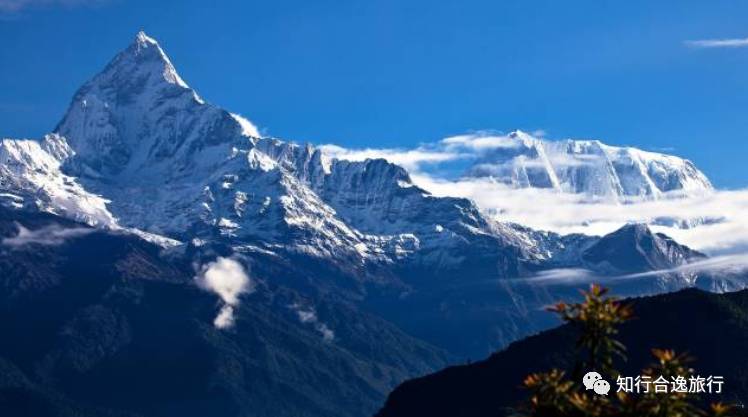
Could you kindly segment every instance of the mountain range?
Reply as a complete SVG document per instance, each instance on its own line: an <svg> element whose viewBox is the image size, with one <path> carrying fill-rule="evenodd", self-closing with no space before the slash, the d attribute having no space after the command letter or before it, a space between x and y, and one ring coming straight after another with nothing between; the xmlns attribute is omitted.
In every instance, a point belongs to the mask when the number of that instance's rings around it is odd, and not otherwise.
<svg viewBox="0 0 748 417"><path fill-rule="evenodd" d="M494 220L468 199L434 196L414 184L407 170L379 158L355 162L330 158L314 147L261 136L249 120L204 101L179 75L158 42L142 33L78 91L55 131L40 139L3 139L0 149L0 200L2 207L2 324L14 341L2 353L5 407L34 407L39 398L52 415L206 415L213 406L223 415L361 416L373 413L390 388L404 380L461 360L481 357L520 338L557 324L541 307L562 297L575 297L577 284L593 277L609 280L611 288L624 295L650 294L695 286L720 292L745 288L745 275L682 270L685 265L707 262L706 256L636 223L605 236L561 235ZM626 178L624 163L612 163L620 186L639 195L710 187L705 177L689 163L664 168L654 163ZM152 381L130 398L112 392L143 380ZM628 187L644 170L655 188ZM156 395L159 387L182 379L189 386L168 388L168 398ZM204 283L214 266L221 281L216 287ZM32 334L24 335L24 316L36 319ZM170 360L169 351L187 349ZM176 372L180 361L191 366ZM195 402L179 402L191 394Z"/></svg>

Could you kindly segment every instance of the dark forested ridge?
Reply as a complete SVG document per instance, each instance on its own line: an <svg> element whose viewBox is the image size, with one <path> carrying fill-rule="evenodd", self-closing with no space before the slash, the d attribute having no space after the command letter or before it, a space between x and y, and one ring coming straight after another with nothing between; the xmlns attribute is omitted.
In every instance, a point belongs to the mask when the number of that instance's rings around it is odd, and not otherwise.
<svg viewBox="0 0 748 417"><path fill-rule="evenodd" d="M748 291L724 294L714 294L695 289L688 289L676 293L636 299L633 304L635 318L621 327L620 340L628 347L628 362L618 364L624 375L639 375L641 369L652 362L651 348L666 348L688 353L696 360L691 364L698 374L723 376L725 381L723 395L705 395L704 401L719 401L740 406L748 401ZM578 331L568 324L524 339L480 362L448 368L433 374L403 383L390 396L377 417L427 416L432 417L493 417L510 414L513 408L526 399L527 393L521 386L524 378L530 373L546 371L556 367L572 372L577 354L575 346Z"/></svg>

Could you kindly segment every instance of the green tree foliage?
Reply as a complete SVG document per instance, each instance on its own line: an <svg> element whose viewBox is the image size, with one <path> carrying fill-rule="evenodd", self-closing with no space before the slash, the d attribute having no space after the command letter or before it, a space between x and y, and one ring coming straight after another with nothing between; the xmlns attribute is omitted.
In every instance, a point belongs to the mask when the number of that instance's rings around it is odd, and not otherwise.
<svg viewBox="0 0 748 417"><path fill-rule="evenodd" d="M563 370L554 369L547 372L528 375L523 384L531 393L529 402L522 407L525 416L542 417L725 417L735 415L731 407L717 403L705 409L694 394L686 392L655 393L652 388L646 393L633 393L617 392L616 382L620 374L615 368L615 360L626 360L626 347L617 339L618 326L632 318L632 308L607 295L608 290L593 284L589 291L583 292L584 301L574 304L559 303L549 309L559 315L563 321L578 327L580 336L576 344L581 356L569 379ZM679 376L688 377L694 374L694 370L688 366L692 359L683 354L676 354L673 350L652 349L655 362L640 374L655 379L661 375L668 381ZM609 395L598 395L585 389L582 382L582 371L595 370L602 373L612 385Z"/></svg>

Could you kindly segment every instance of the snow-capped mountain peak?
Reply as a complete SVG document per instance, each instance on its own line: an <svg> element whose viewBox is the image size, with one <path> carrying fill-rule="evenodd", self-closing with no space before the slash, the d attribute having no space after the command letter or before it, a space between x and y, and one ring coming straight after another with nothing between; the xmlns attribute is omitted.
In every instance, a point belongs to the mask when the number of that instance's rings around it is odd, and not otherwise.
<svg viewBox="0 0 748 417"><path fill-rule="evenodd" d="M154 39L140 32L133 43L77 92L56 133L67 140L72 151L62 164L67 174L76 176L85 188L110 200L108 207L121 225L177 238L186 238L196 234L205 237L217 235L236 242L253 242L290 247L320 256L391 259L458 233L475 233L477 210L468 200L434 198L412 184L406 170L382 160L368 161L350 164L328 159L311 145L301 146L272 138L259 138L255 127L247 119L203 101L179 76L163 50ZM438 199L446 211L428 210ZM435 233L437 223L449 228L450 233ZM433 219L424 225L425 217Z"/></svg>
<svg viewBox="0 0 748 417"><path fill-rule="evenodd" d="M76 152L80 172L93 172L103 175L118 175L129 177L134 173L163 171L163 164L178 161L180 166L174 168L184 171L192 167L197 153L207 148L229 144L238 137L257 132L250 121L205 102L180 77L166 54L156 41L141 32L136 36L135 41L113 59L104 70L89 81L76 93L65 116L54 131L65 137Z"/></svg>
<svg viewBox="0 0 748 417"><path fill-rule="evenodd" d="M148 57L148 59L153 59L154 64L157 68L163 65L163 70L162 74L165 81L179 86L185 88L190 88L179 75L168 57L161 48L156 40L148 36L144 31L140 31L136 36L135 40L131 47L132 51L128 48L124 53L133 53L138 56Z"/></svg>
<svg viewBox="0 0 748 417"><path fill-rule="evenodd" d="M542 188L565 192L586 194L596 197L623 199L631 197L658 198L668 193L697 193L711 190L712 186L706 176L689 161L675 156L645 151L631 147L619 147L607 145L597 140L569 140L552 141L534 137L522 131L513 131L499 144L486 151L467 172L466 176L487 178L518 188Z"/></svg>

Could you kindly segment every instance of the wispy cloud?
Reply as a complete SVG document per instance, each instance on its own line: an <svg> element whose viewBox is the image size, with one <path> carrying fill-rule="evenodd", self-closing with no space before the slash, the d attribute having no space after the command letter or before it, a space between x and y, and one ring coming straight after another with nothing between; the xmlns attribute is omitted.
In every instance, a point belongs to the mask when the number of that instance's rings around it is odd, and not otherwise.
<svg viewBox="0 0 748 417"><path fill-rule="evenodd" d="M518 148L521 144L520 139L512 137L508 135L496 134L489 132L480 132L476 133L466 134L448 137L441 140L439 144L448 150L465 149L475 151L482 151L494 149L511 148Z"/></svg>
<svg viewBox="0 0 748 417"><path fill-rule="evenodd" d="M572 285L584 282L592 282L599 279L599 275L589 270L581 268L560 268L542 271L531 277L518 279L516 281L524 281L538 283L560 283L570 285Z"/></svg>
<svg viewBox="0 0 748 417"><path fill-rule="evenodd" d="M688 273L711 272L720 272L736 274L740 274L748 270L748 253L736 254L712 257L704 260L678 266L672 269L651 271L623 276L619 278L635 278L655 276L664 273Z"/></svg>
<svg viewBox="0 0 748 417"><path fill-rule="evenodd" d="M262 137L260 131L256 125L246 118L236 113L230 113L231 117L235 119L240 126L242 130L242 134L246 136L253 137Z"/></svg>
<svg viewBox="0 0 748 417"><path fill-rule="evenodd" d="M467 155L439 148L421 147L414 149L382 148L384 149L369 148L361 149L349 149L337 145L327 144L319 147L325 155L334 158L352 161L362 161L368 159L384 159L401 166L409 170L418 170L424 164L445 162L466 157Z"/></svg>
<svg viewBox="0 0 748 417"><path fill-rule="evenodd" d="M109 0L0 0L0 13L16 13L30 8L53 7L68 7L91 6L99 6L108 3Z"/></svg>
<svg viewBox="0 0 748 417"><path fill-rule="evenodd" d="M239 304L239 295L247 293L252 293L254 290L254 284L249 277L241 264L237 261L229 258L219 257L214 261L204 266L196 278L198 286L206 290L216 293L222 300L224 304L214 321L215 327L221 329L227 328L232 326L234 322L234 310Z"/></svg>
<svg viewBox="0 0 748 417"><path fill-rule="evenodd" d="M422 173L411 176L417 185L438 196L449 196L469 198L498 220L518 223L541 230L549 230L564 234L571 233L583 233L595 235L606 234L629 222L650 223L655 231L662 232L691 247L716 255L734 253L748 249L748 220L744 217L748 209L748 190L718 191L687 197L675 194L659 200L631 199L623 203L612 201L590 200L588 196L558 192L547 189L517 189L485 179L471 179L445 180Z"/></svg>
<svg viewBox="0 0 748 417"><path fill-rule="evenodd" d="M619 281L624 281L645 278L657 277L668 274L723 273L722 278L732 280L736 288L743 288L748 286L744 273L748 270L748 252L730 255L718 256L666 269L662 269L637 273L612 276L602 276L586 269L574 268L564 268L542 271L530 277L524 278L518 278L513 281L520 282L567 285L577 285L581 283L603 282L609 284Z"/></svg>
<svg viewBox="0 0 748 417"><path fill-rule="evenodd" d="M413 149L395 148L347 148L332 144L325 144L318 147L329 157L353 161L362 161L368 159L384 159L401 166L412 172L420 171L424 166L454 161L475 159L492 150L503 148L516 148L521 146L522 139L490 131L481 131L481 132L458 135L445 138L437 142L423 144ZM546 134L546 131L539 130L534 132L534 137L540 137Z"/></svg>
<svg viewBox="0 0 748 417"><path fill-rule="evenodd" d="M694 48L729 48L748 47L748 38L729 38L725 39L716 39L694 40L689 40L684 42L686 46Z"/></svg>
<svg viewBox="0 0 748 417"><path fill-rule="evenodd" d="M58 225L52 225L33 230L29 230L19 223L15 223L18 230L17 236L2 239L2 245L15 248L24 247L28 245L58 246L66 242L67 240L93 233L94 229L90 228L75 227L71 228L65 228Z"/></svg>
<svg viewBox="0 0 748 417"><path fill-rule="evenodd" d="M288 306L297 313L298 318L301 323L313 325L316 330L320 333L324 341L329 342L333 341L335 337L335 332L324 323L320 321L314 308L312 307L304 307L298 304L293 304Z"/></svg>

